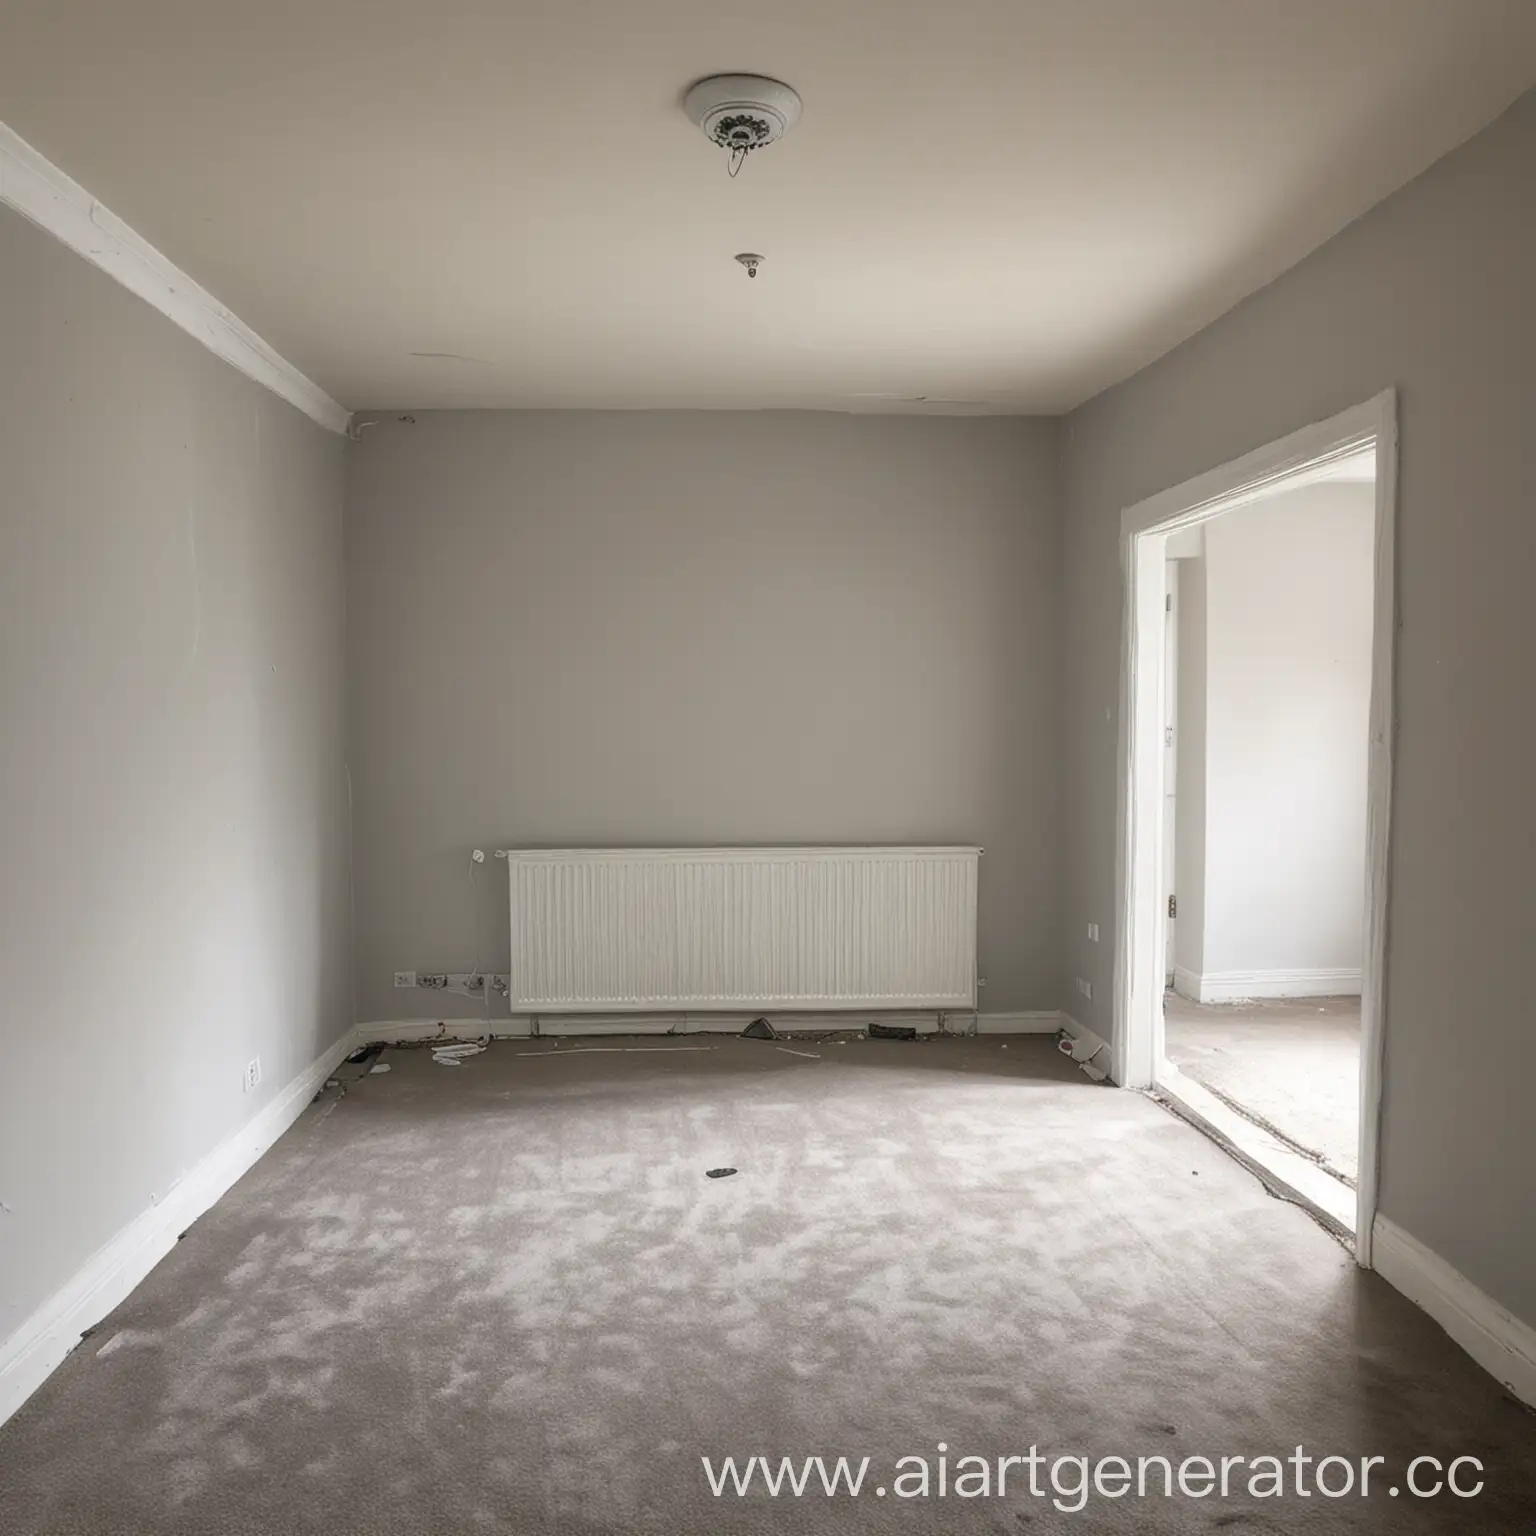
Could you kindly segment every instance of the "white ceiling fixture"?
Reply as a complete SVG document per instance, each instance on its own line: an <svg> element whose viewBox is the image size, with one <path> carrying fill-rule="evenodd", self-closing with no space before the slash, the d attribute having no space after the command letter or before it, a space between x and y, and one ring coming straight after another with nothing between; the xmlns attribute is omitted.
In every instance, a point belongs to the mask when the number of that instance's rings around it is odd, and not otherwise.
<svg viewBox="0 0 1536 1536"><path fill-rule="evenodd" d="M803 103L794 89L772 78L747 74L723 74L704 78L691 87L684 100L684 110L712 141L729 152L729 175L736 176L749 153L776 142L800 117Z"/></svg>

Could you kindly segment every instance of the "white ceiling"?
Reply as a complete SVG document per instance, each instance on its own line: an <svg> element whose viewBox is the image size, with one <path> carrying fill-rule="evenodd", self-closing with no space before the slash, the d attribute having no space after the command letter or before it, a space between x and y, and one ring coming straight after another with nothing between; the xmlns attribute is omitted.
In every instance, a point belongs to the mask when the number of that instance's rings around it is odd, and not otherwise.
<svg viewBox="0 0 1536 1536"><path fill-rule="evenodd" d="M1232 305L1493 118L1536 78L1536 2L1526 0L558 0L0 0L0 117L190 273L345 406L782 406L890 410L912 395L973 403L917 409L1062 411L1130 373ZM775 74L801 91L805 117L782 143L752 157L736 180L678 105L692 80L723 69ZM767 256L754 282L730 258L744 249Z"/></svg>

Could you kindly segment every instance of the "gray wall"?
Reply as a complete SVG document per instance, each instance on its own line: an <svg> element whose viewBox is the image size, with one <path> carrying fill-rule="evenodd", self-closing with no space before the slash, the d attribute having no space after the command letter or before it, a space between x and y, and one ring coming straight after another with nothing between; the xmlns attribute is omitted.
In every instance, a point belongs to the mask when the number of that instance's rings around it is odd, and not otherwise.
<svg viewBox="0 0 1536 1536"><path fill-rule="evenodd" d="M1088 919L1113 924L1121 584L1117 544L1121 508L1396 384L1401 392L1397 769L1388 966L1382 1210L1519 1316L1536 1322L1536 1224L1529 1220L1536 1137L1529 1085L1536 1070L1529 950L1536 923L1536 800L1530 791L1533 729L1527 659L1536 653L1536 454L1531 453L1531 364L1536 338L1536 95L1527 94L1500 120L1194 339L1068 417L1065 430L1066 919L1075 937ZM1086 946L1073 939L1071 959L1095 967L1095 1002L1060 995L1101 1034L1109 1033L1113 945Z"/></svg>
<svg viewBox="0 0 1536 1536"><path fill-rule="evenodd" d="M348 452L348 515L358 1008L362 1020L475 1014L472 999L392 989L392 971L507 968L505 866L490 862L470 880L472 846L760 843L980 843L983 1007L994 1012L1053 1007L1056 990L1058 582L1053 423L1012 419L926 419L791 413L464 413L387 416Z"/></svg>
<svg viewBox="0 0 1536 1536"><path fill-rule="evenodd" d="M343 751L342 442L227 366L137 298L8 210L0 209L0 810L0 1049L0 1339L10 1335L103 1244L256 1112L350 1023L348 821ZM254 1094L242 1093L242 1068L259 1055L265 1081Z"/></svg>

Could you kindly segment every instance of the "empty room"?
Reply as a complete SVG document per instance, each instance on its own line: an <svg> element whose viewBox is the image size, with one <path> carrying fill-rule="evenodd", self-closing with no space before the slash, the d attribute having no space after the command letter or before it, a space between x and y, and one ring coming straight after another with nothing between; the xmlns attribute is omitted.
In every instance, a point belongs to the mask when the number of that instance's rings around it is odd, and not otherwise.
<svg viewBox="0 0 1536 1536"><path fill-rule="evenodd" d="M5 1535L1181 1531L1508 1533L1536 1529L1536 1034L1524 961L1536 926L1530 691L1536 539L1529 361L1536 343L1536 9L1526 0L953 0L381 5L0 0L0 1529Z"/></svg>

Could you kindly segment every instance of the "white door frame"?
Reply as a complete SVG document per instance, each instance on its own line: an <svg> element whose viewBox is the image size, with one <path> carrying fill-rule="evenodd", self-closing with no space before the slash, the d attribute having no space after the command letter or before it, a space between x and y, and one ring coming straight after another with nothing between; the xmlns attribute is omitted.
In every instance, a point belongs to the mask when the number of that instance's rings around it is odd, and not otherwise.
<svg viewBox="0 0 1536 1536"><path fill-rule="evenodd" d="M1164 629L1163 714L1164 747L1163 900L1177 895L1176 869L1178 828L1176 792L1179 779L1180 745L1178 726L1178 699L1180 571L1177 561L1169 556L1165 561L1168 601ZM1176 968L1176 916L1168 915L1165 919L1164 947L1165 985L1171 985ZM1174 837L1167 836L1171 826Z"/></svg>
<svg viewBox="0 0 1536 1536"><path fill-rule="evenodd" d="M1373 627L1362 1007L1359 1171L1356 1222L1356 1258L1361 1267L1371 1266L1371 1233L1377 1206L1392 772L1397 430L1396 392L1389 391L1132 506L1122 513L1121 554L1124 594L1120 713L1116 947L1111 1075L1124 1088L1151 1088L1163 1059L1164 906L1161 862L1173 852L1162 847L1165 537L1278 491L1306 484L1337 461L1374 445L1376 457Z"/></svg>

